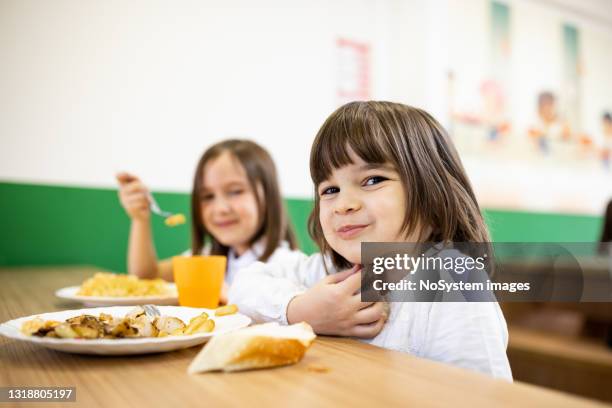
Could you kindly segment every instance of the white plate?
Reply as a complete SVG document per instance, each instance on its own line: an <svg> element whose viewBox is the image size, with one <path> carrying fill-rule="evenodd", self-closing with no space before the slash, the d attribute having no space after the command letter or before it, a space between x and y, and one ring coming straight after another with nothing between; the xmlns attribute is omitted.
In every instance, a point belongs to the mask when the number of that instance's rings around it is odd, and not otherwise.
<svg viewBox="0 0 612 408"><path fill-rule="evenodd" d="M114 306L112 305L122 306L150 304L161 305L178 305L178 296L175 284L173 283L167 283L170 291L170 295L160 296L140 296L120 297L98 296L87 296L77 295L80 286L73 286L60 289L55 292L56 296L63 299L71 300L80 302L87 306Z"/></svg>
<svg viewBox="0 0 612 408"><path fill-rule="evenodd" d="M182 336L170 336L159 338L111 339L64 339L30 336L26 336L20 332L22 323L37 317L47 320L64 321L69 318L84 314L89 314L97 317L101 312L117 317L124 317L133 307L129 306L116 306L71 310L39 314L16 319L0 324L0 334L6 337L35 344L60 351L83 354L112 355L144 354L171 351L190 347L205 343L212 336L247 327L251 322L250 318L240 313L218 317L213 316L215 310L174 306L162 306L158 307L162 315L178 317L187 324L191 318L205 312L215 321L215 328L213 332Z"/></svg>

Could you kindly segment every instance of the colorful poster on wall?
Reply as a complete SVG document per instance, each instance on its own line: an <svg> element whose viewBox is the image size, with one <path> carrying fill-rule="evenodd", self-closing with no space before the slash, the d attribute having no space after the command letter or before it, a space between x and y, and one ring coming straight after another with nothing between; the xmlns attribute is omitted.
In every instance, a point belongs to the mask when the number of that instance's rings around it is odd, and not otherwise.
<svg viewBox="0 0 612 408"><path fill-rule="evenodd" d="M612 149L612 117L606 122L605 110L612 108L612 95L596 95L599 100L608 100L595 115L602 115L593 133L584 126L583 90L584 72L582 65L583 44L580 28L546 11L536 11L542 15L531 16L528 9L515 14L513 6L497 1L487 1L485 12L486 20L482 25L486 40L477 43L478 30L462 26L462 16L455 16L450 42L458 47L472 39L472 49L454 53L450 63L449 77L450 132L464 161L482 205L486 207L558 212L600 214L612 194L612 170L609 162ZM606 144L606 130L610 135L610 143ZM604 133L603 139L597 134L600 130Z"/></svg>

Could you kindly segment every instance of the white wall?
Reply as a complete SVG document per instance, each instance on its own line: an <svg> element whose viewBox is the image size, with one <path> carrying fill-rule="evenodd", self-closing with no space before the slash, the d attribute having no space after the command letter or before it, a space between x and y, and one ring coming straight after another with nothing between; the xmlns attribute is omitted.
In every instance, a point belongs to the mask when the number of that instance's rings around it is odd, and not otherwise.
<svg viewBox="0 0 612 408"><path fill-rule="evenodd" d="M372 52L372 98L389 98L389 3L385 0L314 0L305 2L273 0L189 1L95 1L63 0L59 1L6 0L0 1L0 138L0 179L83 185L113 186L113 173L123 168L141 175L153 188L188 191L196 161L207 145L228 137L249 137L271 150L279 168L286 196L309 196L308 154L313 137L327 115L336 107L336 40L339 36L371 44Z"/></svg>
<svg viewBox="0 0 612 408"><path fill-rule="evenodd" d="M289 1L119 0L98 1L66 0L0 0L0 180L99 186L114 186L113 173L126 169L140 175L154 189L188 191L194 166L202 151L213 142L230 137L249 137L269 148L279 167L284 194L293 197L309 197L311 192L307 157L312 139L325 118L338 104L336 39L342 37L371 44L372 98L402 101L429 109L445 123L447 72L450 66L477 82L486 68L486 0L327 0ZM601 108L611 104L612 22L611 1L508 0L520 30L513 30L514 88L527 99L514 98L513 108L520 123L527 123L534 108L522 101L533 100L543 84L559 81L555 32L561 19L576 23L580 30L582 51L588 78L583 83L585 130L596 129Z"/></svg>

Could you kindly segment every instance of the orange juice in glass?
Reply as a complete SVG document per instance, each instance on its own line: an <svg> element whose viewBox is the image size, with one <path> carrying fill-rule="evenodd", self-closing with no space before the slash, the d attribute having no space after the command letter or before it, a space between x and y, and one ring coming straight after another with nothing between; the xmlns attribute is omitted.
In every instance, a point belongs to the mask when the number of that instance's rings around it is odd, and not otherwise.
<svg viewBox="0 0 612 408"><path fill-rule="evenodd" d="M225 256L178 256L172 258L173 275L178 292L179 304L182 306L208 308L216 308L218 305L223 284L227 260Z"/></svg>

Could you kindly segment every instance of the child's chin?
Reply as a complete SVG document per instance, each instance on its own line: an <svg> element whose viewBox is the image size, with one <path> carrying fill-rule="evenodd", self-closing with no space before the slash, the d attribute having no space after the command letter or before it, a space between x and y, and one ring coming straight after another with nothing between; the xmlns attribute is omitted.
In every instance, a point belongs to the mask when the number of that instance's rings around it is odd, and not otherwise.
<svg viewBox="0 0 612 408"><path fill-rule="evenodd" d="M332 250L333 249L346 260L353 265L357 264L361 264L361 243L359 243L355 246L351 245L337 246L332 246Z"/></svg>
<svg viewBox="0 0 612 408"><path fill-rule="evenodd" d="M353 265L360 264L361 264L361 256L362 255L358 254L356 256L354 255L346 257L344 258Z"/></svg>

